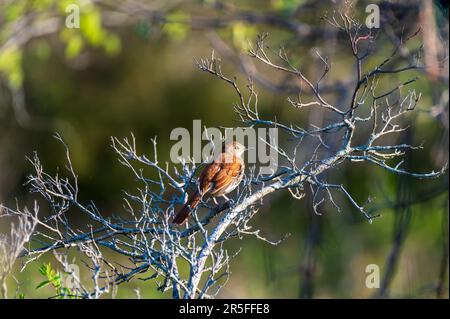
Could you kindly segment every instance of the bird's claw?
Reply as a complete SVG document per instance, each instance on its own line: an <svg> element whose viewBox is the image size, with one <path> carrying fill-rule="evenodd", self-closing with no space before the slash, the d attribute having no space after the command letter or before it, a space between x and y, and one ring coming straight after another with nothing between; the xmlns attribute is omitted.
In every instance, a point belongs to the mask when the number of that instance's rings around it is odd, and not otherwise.
<svg viewBox="0 0 450 319"><path fill-rule="evenodd" d="M229 207L233 207L235 205L235 201L232 199L228 199L228 201Z"/></svg>

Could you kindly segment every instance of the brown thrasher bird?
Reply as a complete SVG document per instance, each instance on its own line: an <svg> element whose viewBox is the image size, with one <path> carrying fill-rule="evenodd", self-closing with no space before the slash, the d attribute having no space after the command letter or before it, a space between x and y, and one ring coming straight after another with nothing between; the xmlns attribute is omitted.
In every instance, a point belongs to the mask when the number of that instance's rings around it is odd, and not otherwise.
<svg viewBox="0 0 450 319"><path fill-rule="evenodd" d="M235 141L233 141L225 145L222 153L218 155L216 159L205 167L199 177L199 184L196 191L191 195L186 203L173 219L173 223L180 224L184 223L188 217L191 210L195 209L205 195L209 194L214 197L221 196L228 200L228 199L225 195L235 189L240 183L244 175L245 164L241 156L242 156L246 149L243 145Z"/></svg>

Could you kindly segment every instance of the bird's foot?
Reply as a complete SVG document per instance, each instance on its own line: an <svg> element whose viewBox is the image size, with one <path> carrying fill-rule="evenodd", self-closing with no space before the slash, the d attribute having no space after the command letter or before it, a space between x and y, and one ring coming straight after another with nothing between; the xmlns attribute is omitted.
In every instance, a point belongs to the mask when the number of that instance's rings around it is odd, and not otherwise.
<svg viewBox="0 0 450 319"><path fill-rule="evenodd" d="M222 196L227 200L227 203L229 207L233 207L235 205L235 201L232 199L227 198L226 196Z"/></svg>

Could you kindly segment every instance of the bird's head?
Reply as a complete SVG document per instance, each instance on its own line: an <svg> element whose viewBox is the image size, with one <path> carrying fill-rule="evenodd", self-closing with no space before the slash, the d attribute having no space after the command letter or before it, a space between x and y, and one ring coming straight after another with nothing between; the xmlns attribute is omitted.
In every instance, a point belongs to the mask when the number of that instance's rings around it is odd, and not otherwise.
<svg viewBox="0 0 450 319"><path fill-rule="evenodd" d="M233 154L239 157L247 150L243 145L236 141L226 143L224 151L227 153Z"/></svg>

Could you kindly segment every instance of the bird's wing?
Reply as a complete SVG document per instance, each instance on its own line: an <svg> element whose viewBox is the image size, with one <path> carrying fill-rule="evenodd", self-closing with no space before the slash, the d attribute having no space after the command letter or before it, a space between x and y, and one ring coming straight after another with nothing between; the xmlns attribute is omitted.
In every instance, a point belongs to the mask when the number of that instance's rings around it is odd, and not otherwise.
<svg viewBox="0 0 450 319"><path fill-rule="evenodd" d="M222 163L221 168L214 177L213 181L213 189L211 192L212 195L222 194L228 189L231 184L235 182L237 178L241 175L243 168L243 164L239 161L235 161L230 163Z"/></svg>
<svg viewBox="0 0 450 319"><path fill-rule="evenodd" d="M199 178L199 187L201 194L204 194L210 190L214 183L215 176L220 172L221 168L221 167L220 163L219 163L214 162L207 165L202 172Z"/></svg>

